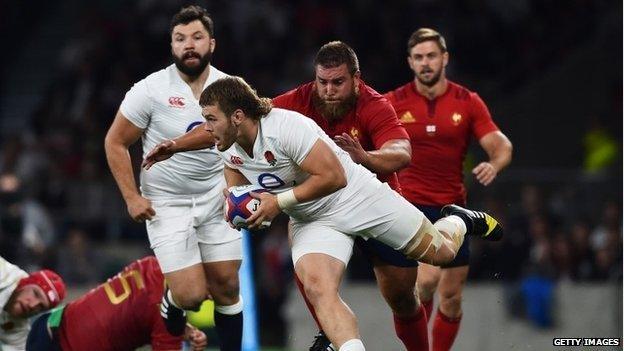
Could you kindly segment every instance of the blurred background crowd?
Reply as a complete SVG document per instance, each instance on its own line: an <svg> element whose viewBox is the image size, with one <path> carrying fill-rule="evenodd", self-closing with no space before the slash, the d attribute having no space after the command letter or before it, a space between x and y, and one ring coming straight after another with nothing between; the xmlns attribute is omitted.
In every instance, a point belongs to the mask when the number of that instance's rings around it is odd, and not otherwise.
<svg viewBox="0 0 624 351"><path fill-rule="evenodd" d="M364 80L382 93L413 79L406 63L406 40L417 27L430 26L445 34L451 57L447 76L475 91L488 103L495 121L514 144L514 160L488 189L477 184L466 172L470 207L487 209L500 218L509 233L501 243L472 242L470 281L499 281L520 297L535 281L553 285L563 280L622 283L622 41L621 34L622 2L613 0L523 0L393 1L382 4L375 1L279 0L201 1L215 19L217 46L212 64L225 72L242 76L264 96L273 96L313 79L312 60L320 45L337 38L350 44L358 54ZM103 138L126 91L139 79L170 64L168 22L184 1L64 1L60 3L35 0L0 3L0 32L7 50L0 60L0 255L24 268L53 267L72 285L93 285L120 269L126 262L149 252L144 226L131 221L105 162ZM252 236L255 265L263 342L271 344L283 344L285 329L274 327L285 321L276 313L261 313L279 308L292 283L289 251L282 217L268 231ZM367 281L374 278L366 261L356 252L349 269L350 279ZM485 156L474 149L466 161L466 169ZM140 161L140 147L133 148L133 160ZM510 312L521 314L516 303L510 303Z"/></svg>

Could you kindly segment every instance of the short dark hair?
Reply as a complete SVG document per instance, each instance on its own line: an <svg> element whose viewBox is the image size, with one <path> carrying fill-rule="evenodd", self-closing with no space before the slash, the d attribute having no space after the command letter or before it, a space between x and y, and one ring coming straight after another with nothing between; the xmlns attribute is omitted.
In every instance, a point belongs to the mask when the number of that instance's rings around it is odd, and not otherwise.
<svg viewBox="0 0 624 351"><path fill-rule="evenodd" d="M347 67L352 76L359 71L359 62L356 54L350 46L341 41L332 41L322 46L317 53L314 62L314 66L320 65L327 68L337 67L343 64L347 64Z"/></svg>
<svg viewBox="0 0 624 351"><path fill-rule="evenodd" d="M423 42L429 41L433 41L437 43L440 49L443 53L447 52L447 48L445 38L438 32L432 29L428 28L420 28L412 33L408 41L407 47L408 55L410 54L412 48L417 45Z"/></svg>
<svg viewBox="0 0 624 351"><path fill-rule="evenodd" d="M214 38L214 23L206 9L202 7L195 5L189 5L191 6L182 7L179 12L174 15L171 21L170 26L170 34L172 34L175 26L182 24L186 25L193 21L197 20L201 21L205 28L208 32L211 38Z"/></svg>
<svg viewBox="0 0 624 351"><path fill-rule="evenodd" d="M229 117L235 110L240 109L250 117L258 120L263 116L269 113L273 106L270 98L263 97L259 97L254 89L246 82L241 77L234 76L218 79L207 87L201 94L199 102L201 107L209 105L218 105L221 110Z"/></svg>

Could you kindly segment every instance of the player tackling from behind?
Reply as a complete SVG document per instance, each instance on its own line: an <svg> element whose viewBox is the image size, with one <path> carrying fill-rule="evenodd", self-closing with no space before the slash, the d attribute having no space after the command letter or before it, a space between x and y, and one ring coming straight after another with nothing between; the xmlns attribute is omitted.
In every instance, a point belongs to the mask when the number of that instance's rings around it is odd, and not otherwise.
<svg viewBox="0 0 624 351"><path fill-rule="evenodd" d="M354 237L374 238L413 259L437 265L451 262L467 234L479 236L487 240L499 240L502 236L502 229L494 219L485 213L472 211L453 205L443 208L444 217L433 224L416 208L379 180L366 168L353 162L349 154L336 145L312 120L295 112L272 107L270 99L261 97L240 77L229 77L218 80L204 90L200 99L207 130L213 134L215 145L226 164L224 171L227 185L231 186L251 183L269 189L274 193L252 194L261 201L257 211L248 219L249 229L259 228L266 221L270 221L282 211L289 215L293 224L292 257L296 272L303 284L307 295L328 338L341 351L364 350L354 314L340 298L338 291L346 266L351 256Z"/></svg>
<svg viewBox="0 0 624 351"><path fill-rule="evenodd" d="M395 111L387 100L362 80L357 55L351 47L341 41L334 41L321 46L314 61L315 77L314 81L303 84L273 99L274 106L298 112L312 119L344 150L348 152L354 162L362 165L376 174L378 179L400 193L396 172L407 165L411 158L411 148L408 134L398 120ZM384 298L392 309L395 331L408 351L425 350L429 349L426 315L415 294L415 286L418 270L418 262L374 239L367 240L356 238L355 243L372 263L378 286ZM310 351L324 351L333 349L322 330L316 336ZM305 296L303 287L295 274L295 280L313 316L317 320L311 305Z"/></svg>
<svg viewBox="0 0 624 351"><path fill-rule="evenodd" d="M475 137L490 159L480 163L471 171L483 186L489 185L500 171L511 162L512 146L510 142L493 121L487 107L477 94L447 79L445 70L449 57L445 40L437 31L426 28L422 28L415 31L408 40L408 64L415 74L412 81L386 94L408 132L412 143L412 162L398 174L405 198L417 207L433 222L440 217L440 209L446 204L452 203L464 206L466 202L466 193L463 183L463 163L471 137ZM438 288L439 308L432 326L432 351L445 351L450 349L458 332L462 314L461 305L463 288L468 274L469 252L469 241L465 240L454 261L439 267L424 264L419 267L418 282L418 292L431 320L434 293Z"/></svg>
<svg viewBox="0 0 624 351"><path fill-rule="evenodd" d="M203 123L198 100L205 87L227 75L209 64L215 47L213 22L204 9L198 6L189 6L182 9L173 17L170 28L171 50L174 63L138 82L128 91L106 136L105 149L109 166L126 203L130 216L137 221L145 221L150 243L165 276L168 287L163 297L165 323L173 334L181 334L183 330L172 327L182 325L176 321L185 320L183 309L195 310L211 295L215 302L215 322L221 350L241 350L243 302L239 295L238 271L242 257L241 234L223 222L223 198L221 190L224 186L223 163L215 151L211 149L180 153L140 175L141 193L136 187L128 147L142 137L144 155L161 141L182 134Z"/></svg>

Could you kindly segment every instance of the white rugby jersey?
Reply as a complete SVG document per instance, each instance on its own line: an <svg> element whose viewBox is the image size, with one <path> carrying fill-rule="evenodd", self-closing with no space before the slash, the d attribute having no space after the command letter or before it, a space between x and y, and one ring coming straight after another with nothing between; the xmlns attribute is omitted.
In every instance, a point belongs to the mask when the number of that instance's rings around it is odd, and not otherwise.
<svg viewBox="0 0 624 351"><path fill-rule="evenodd" d="M0 349L4 351L11 351L24 350L30 326L28 318L15 318L10 315L3 309L17 286L18 282L23 278L28 277L27 273L18 267L8 262L4 258L0 257Z"/></svg>
<svg viewBox="0 0 624 351"><path fill-rule="evenodd" d="M333 141L313 120L293 111L277 108L273 108L267 115L260 119L258 132L253 149L253 157L251 157L236 143L221 154L227 166L238 170L248 179L251 184L258 185L268 189L273 193L278 193L289 190L306 180L310 176L299 167L319 138L328 144L338 157L345 171L348 183L346 187L319 199L299 204L285 212L293 218L305 221L313 220L343 206L355 206L367 200L358 196L359 190L366 186L375 186L380 184L373 173L362 166L353 162L348 153L336 145Z"/></svg>
<svg viewBox="0 0 624 351"><path fill-rule="evenodd" d="M204 122L198 100L194 96L190 87L180 76L174 63L166 68L152 74L135 84L127 93L120 107L120 111L131 123L144 130L142 138L143 157L159 143L167 139L173 139L187 132ZM142 195L150 199L167 198L177 195L185 195L200 194L220 184L223 178L222 174L223 164L214 148L178 153L169 159L155 164L147 171L141 170L140 178ZM210 65L209 76L205 83L204 88L218 79L228 76Z"/></svg>

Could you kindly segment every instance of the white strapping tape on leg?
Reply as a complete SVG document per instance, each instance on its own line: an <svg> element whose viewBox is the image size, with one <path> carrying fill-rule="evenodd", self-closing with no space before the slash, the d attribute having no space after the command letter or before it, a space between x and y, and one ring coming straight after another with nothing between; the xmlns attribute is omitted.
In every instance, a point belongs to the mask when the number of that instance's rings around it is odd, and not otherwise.
<svg viewBox="0 0 624 351"><path fill-rule="evenodd" d="M427 253L431 246L433 246L436 253L442 245L444 238L440 232L434 227L428 219L424 219L421 226L415 235L415 238L408 245L404 250L404 253L409 254L419 246L424 238L428 235L432 238L430 243L420 254L416 259L419 260Z"/></svg>

